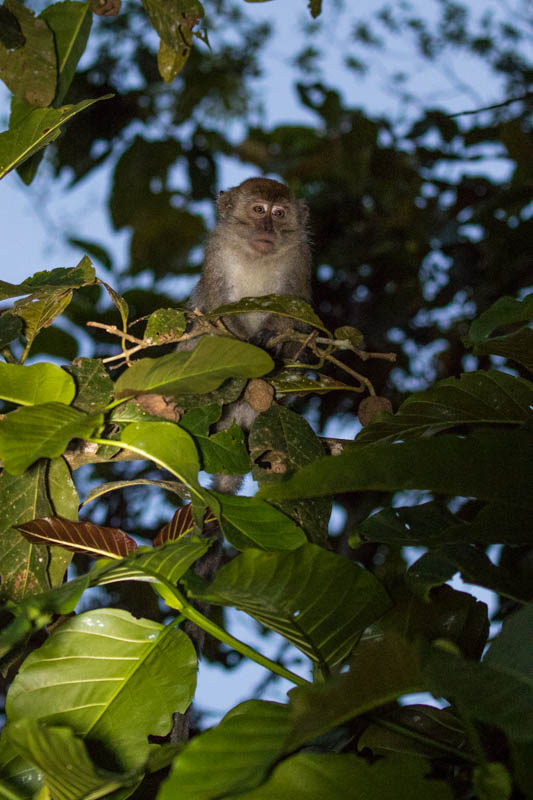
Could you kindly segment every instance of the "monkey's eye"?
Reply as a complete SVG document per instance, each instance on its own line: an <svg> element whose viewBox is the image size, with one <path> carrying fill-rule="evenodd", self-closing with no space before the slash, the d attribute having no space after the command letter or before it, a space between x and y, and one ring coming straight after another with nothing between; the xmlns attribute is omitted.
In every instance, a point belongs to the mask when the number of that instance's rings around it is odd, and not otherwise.
<svg viewBox="0 0 533 800"><path fill-rule="evenodd" d="M254 205L252 209L254 213L259 214L264 214L265 212L265 207L261 205Z"/></svg>
<svg viewBox="0 0 533 800"><path fill-rule="evenodd" d="M272 210L272 215L276 217L281 218L285 216L285 211L283 208L275 207Z"/></svg>

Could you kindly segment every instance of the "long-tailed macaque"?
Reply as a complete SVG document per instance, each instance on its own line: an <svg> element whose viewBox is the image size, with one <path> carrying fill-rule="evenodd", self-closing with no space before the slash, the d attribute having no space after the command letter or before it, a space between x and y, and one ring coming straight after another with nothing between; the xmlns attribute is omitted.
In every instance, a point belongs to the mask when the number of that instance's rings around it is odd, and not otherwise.
<svg viewBox="0 0 533 800"><path fill-rule="evenodd" d="M308 209L303 202L295 198L286 186L277 181L264 178L250 178L228 191L220 193L217 203L217 224L206 246L204 265L201 277L191 299L191 305L206 313L223 304L237 301L245 297L257 297L270 294L291 295L310 301L311 255L307 235ZM227 317L224 321L228 329L238 337L262 346L272 336L291 327L291 320L278 316L259 313Z"/></svg>
<svg viewBox="0 0 533 800"><path fill-rule="evenodd" d="M271 294L290 295L311 302L311 255L307 234L308 209L304 202L296 199L285 185L277 181L264 178L249 178L235 188L220 193L217 202L217 224L207 243L202 274L190 300L190 306L206 313L221 305L237 301L245 297L257 297ZM270 338L294 327L290 319L277 315L259 312L224 317L223 321L228 330L236 336L263 347ZM227 428L234 421L248 432L258 414L243 397L225 408L217 429ZM213 488L226 492L236 492L243 480L238 476L220 476L214 480ZM278 354L290 357L296 352L290 343L278 349Z"/></svg>

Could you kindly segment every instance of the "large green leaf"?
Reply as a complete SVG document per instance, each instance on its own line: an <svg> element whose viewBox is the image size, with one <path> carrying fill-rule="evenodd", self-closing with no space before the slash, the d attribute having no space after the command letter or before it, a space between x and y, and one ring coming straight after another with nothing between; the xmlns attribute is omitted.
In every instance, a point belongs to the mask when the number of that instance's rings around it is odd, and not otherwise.
<svg viewBox="0 0 533 800"><path fill-rule="evenodd" d="M144 619L137 619L127 612L114 609L92 610L69 619L53 632L47 641L24 661L8 692L6 711L9 723L25 717L54 725L66 725L84 739L109 749L121 770L142 768L152 746L148 742L148 735L165 735L170 728L172 711L184 712L190 703L194 693L196 681L196 656L194 647L184 632Z"/></svg>
<svg viewBox="0 0 533 800"><path fill-rule="evenodd" d="M252 547L264 550L293 550L306 543L307 539L303 530L297 526L295 522L276 508L265 502L253 497L242 497L229 494L210 492L216 496L220 504L221 512L219 519L224 535L233 546L241 550Z"/></svg>
<svg viewBox="0 0 533 800"><path fill-rule="evenodd" d="M392 701L404 694L421 691L425 688L420 668L420 656L417 648L396 633L368 637L359 642L350 660L350 671L326 682L296 688L290 691L291 733L287 739L287 748L296 748L346 721Z"/></svg>
<svg viewBox="0 0 533 800"><path fill-rule="evenodd" d="M69 405L75 394L75 386L72 377L62 369L54 364L42 363L26 366L0 363L0 398L22 405L33 405L57 401Z"/></svg>
<svg viewBox="0 0 533 800"><path fill-rule="evenodd" d="M395 415L387 415L386 421L374 422L360 432L355 441L362 444L378 441L390 441L417 436L425 436L462 425L498 423L521 423L528 418L533 400L533 387L530 382L496 370L463 373L460 378L449 378L439 382L424 392L412 395L405 400Z"/></svg>
<svg viewBox="0 0 533 800"><path fill-rule="evenodd" d="M262 312L291 318L300 323L304 323L329 333L327 329L308 303L299 298L290 296L282 296L273 294L259 297L249 297L243 298L233 303L221 305L204 315L210 319L237 314Z"/></svg>
<svg viewBox="0 0 533 800"><path fill-rule="evenodd" d="M178 756L175 760L169 777L162 788L157 800L173 800L178 797L182 800L214 800L231 792L242 792L259 785L283 752L285 740L290 728L288 706L276 703L252 700L243 703L232 709L216 727L194 738Z"/></svg>
<svg viewBox="0 0 533 800"><path fill-rule="evenodd" d="M29 544L13 526L36 517L45 515L53 512L47 492L46 475L46 465L41 461L21 476L12 476L5 470L0 473L0 600L4 601L8 599L20 600L27 595L44 591L51 586L48 572L49 556L46 546Z"/></svg>
<svg viewBox="0 0 533 800"><path fill-rule="evenodd" d="M54 800L72 800L86 798L99 798L122 786L132 786L140 781L136 776L114 773L97 767L90 759L83 741L74 735L70 729L65 727L47 727L31 719L25 718L7 725L5 734L19 755L38 766L44 775L46 783Z"/></svg>
<svg viewBox="0 0 533 800"><path fill-rule="evenodd" d="M431 770L430 765L425 760L416 757L390 756L370 764L363 759L351 754L340 755L307 753L302 753L285 760L276 767L270 779L257 789L241 794L226 795L225 800L279 800L284 797L293 800L320 800L327 798L338 800L353 800L359 798L367 800L453 800L452 789L444 782L426 777Z"/></svg>
<svg viewBox="0 0 533 800"><path fill-rule="evenodd" d="M188 23L204 18L204 11L202 5L198 0L143 0L143 4L149 16L153 26L161 38L169 47L177 50L183 42L181 27L186 25L186 31L190 34Z"/></svg>
<svg viewBox="0 0 533 800"><path fill-rule="evenodd" d="M443 696L452 702L461 714L489 725L501 727L511 739L524 743L533 742L533 679L529 668L527 672L523 672L523 655L515 667L510 664L512 657L511 652L500 661L501 650L497 649L495 658L479 663L463 659L442 650L434 650L425 671L428 688L436 696ZM518 649L522 651L526 643L517 641ZM506 647L511 642L507 638Z"/></svg>
<svg viewBox="0 0 533 800"><path fill-rule="evenodd" d="M404 545L421 545L432 547L455 542L465 542L485 544L497 543L516 544L527 544L530 540L531 510L509 504L489 503L468 523L462 521L437 501L431 501L417 506L387 508L368 518L357 526L352 533L354 546L358 546L360 536L362 540Z"/></svg>
<svg viewBox="0 0 533 800"><path fill-rule="evenodd" d="M73 105L64 106L58 109L48 108L36 108L27 115L21 123L0 134L0 179L18 165L23 163L34 154L56 139L61 132L61 127L74 116L95 103L112 97L112 95L105 95L95 99L85 100Z"/></svg>
<svg viewBox="0 0 533 800"><path fill-rule="evenodd" d="M464 437L453 434L444 434L431 439L419 439L402 442L381 442L363 447L352 447L341 455L325 457L302 469L285 483L261 488L259 495L269 500L320 496L351 491L370 490L391 491L409 489L425 489L440 493L513 503L526 508L533 508L533 496L530 479L532 434L525 425L521 429L503 430L486 430Z"/></svg>
<svg viewBox="0 0 533 800"><path fill-rule="evenodd" d="M219 570L215 579L205 592L197 595L215 604L232 605L253 616L265 625L281 634L312 659L323 664L334 665L348 654L363 630L382 615L391 604L384 589L371 573L351 561L312 544L308 544L289 552L266 553L258 550L247 550Z"/></svg>
<svg viewBox="0 0 533 800"><path fill-rule="evenodd" d="M38 459L42 457L55 457L61 455L72 438L88 438L102 423L102 416L98 414L94 415L87 415L60 402L50 402L40 405L20 408L7 415L0 422L0 456L3 460L5 469L12 474L20 474Z"/></svg>
<svg viewBox="0 0 533 800"><path fill-rule="evenodd" d="M54 45L54 38L50 28L41 21L35 18L33 12L16 0L5 0L5 6L18 20L25 42L22 47L8 48L0 41L0 72L2 79L13 93L23 98L32 106L48 106L53 100L56 90L56 55Z"/></svg>
<svg viewBox="0 0 533 800"><path fill-rule="evenodd" d="M475 355L495 354L517 361L533 372L533 333L530 324L533 319L533 294L529 294L521 302L507 296L501 298L482 314L472 323L468 335L464 340L466 346L472 348ZM502 335L493 336L494 331L511 325L514 329L510 332ZM522 322L527 323L520 327L516 328L516 324Z"/></svg>
<svg viewBox="0 0 533 800"><path fill-rule="evenodd" d="M225 379L232 377L250 378L262 375L270 371L275 366L269 355L255 346L226 337L216 337L206 336L201 339L193 351L187 352L175 352L156 359L140 359L121 375L114 386L118 397L130 394L153 393L174 396L183 393L195 393L210 392L218 388Z"/></svg>
<svg viewBox="0 0 533 800"><path fill-rule="evenodd" d="M92 20L92 13L89 2L74 2L67 0L67 2L59 2L51 5L44 9L40 16L53 31L57 57L58 81L54 103L56 107L62 103L74 76L77 65L85 49L91 28Z"/></svg>
<svg viewBox="0 0 533 800"><path fill-rule="evenodd" d="M148 422L146 423L132 423L126 427L122 433L121 441L134 448L142 457L150 459L161 467L167 469L182 481L199 497L206 498L207 494L198 484L198 472L200 468L197 450L193 440L189 433L171 422Z"/></svg>

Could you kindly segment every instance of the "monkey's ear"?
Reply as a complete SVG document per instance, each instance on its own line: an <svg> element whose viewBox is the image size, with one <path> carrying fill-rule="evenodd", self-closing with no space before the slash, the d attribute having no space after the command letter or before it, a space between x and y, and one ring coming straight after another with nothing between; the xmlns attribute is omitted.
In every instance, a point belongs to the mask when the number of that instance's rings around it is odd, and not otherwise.
<svg viewBox="0 0 533 800"><path fill-rule="evenodd" d="M217 218L221 219L225 217L233 205L231 191L223 191L221 190L217 196L216 207Z"/></svg>

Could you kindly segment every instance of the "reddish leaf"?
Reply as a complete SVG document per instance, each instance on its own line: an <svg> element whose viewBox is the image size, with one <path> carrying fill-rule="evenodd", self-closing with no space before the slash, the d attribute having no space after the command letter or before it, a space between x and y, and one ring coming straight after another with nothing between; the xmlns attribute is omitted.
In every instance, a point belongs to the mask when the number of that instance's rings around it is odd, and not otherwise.
<svg viewBox="0 0 533 800"><path fill-rule="evenodd" d="M163 527L153 541L153 545L156 547L171 541L176 541L192 531L194 527L194 523L190 503L177 509L171 521ZM209 526L216 524L216 519L211 511L207 510L204 519L204 530Z"/></svg>
<svg viewBox="0 0 533 800"><path fill-rule="evenodd" d="M88 522L75 522L59 517L44 517L15 526L24 536L30 542L39 544L58 545L70 550L88 553L93 555L117 558L126 556L137 548L136 542L121 529L101 526Z"/></svg>

